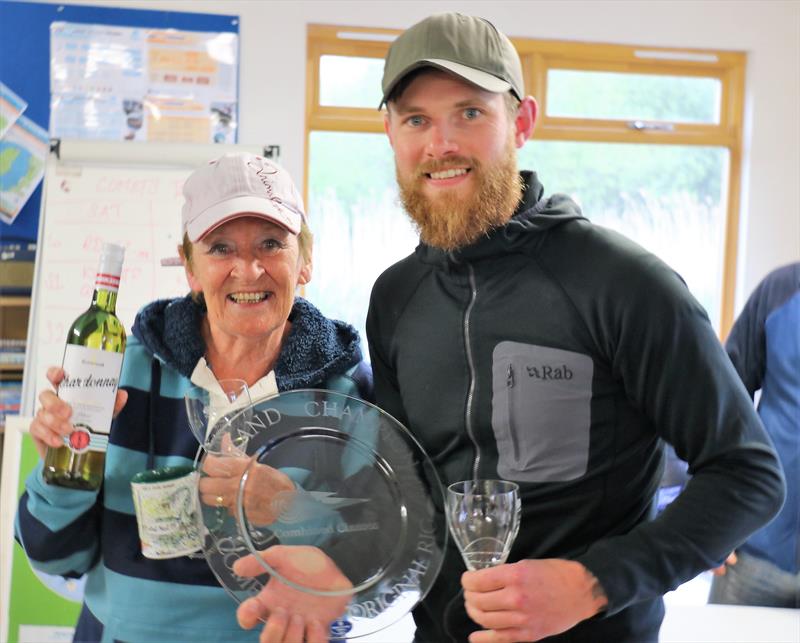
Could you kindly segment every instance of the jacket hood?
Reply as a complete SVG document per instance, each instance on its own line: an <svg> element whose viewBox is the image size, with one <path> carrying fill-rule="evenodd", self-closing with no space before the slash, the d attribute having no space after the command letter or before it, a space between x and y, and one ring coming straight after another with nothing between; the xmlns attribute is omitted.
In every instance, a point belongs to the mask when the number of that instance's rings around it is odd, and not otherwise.
<svg viewBox="0 0 800 643"><path fill-rule="evenodd" d="M560 194L544 197L544 189L535 172L521 171L521 175L524 185L523 196L512 218L503 226L495 229L471 245L449 252L420 243L415 252L423 262L436 264L474 260L489 257L499 253L504 254L515 248L529 244L551 229L577 219L583 219L580 207L567 195Z"/></svg>
<svg viewBox="0 0 800 643"><path fill-rule="evenodd" d="M360 362L362 357L358 332L350 325L340 321L327 319L315 306L297 296L289 317L292 327L281 350L275 369L277 384L280 391L319 385L331 376L341 374ZM133 334L157 358L186 377L190 377L200 357L204 356L206 348L201 333L201 324L207 310L188 295L182 298L157 300L143 307L137 315L132 330Z"/></svg>

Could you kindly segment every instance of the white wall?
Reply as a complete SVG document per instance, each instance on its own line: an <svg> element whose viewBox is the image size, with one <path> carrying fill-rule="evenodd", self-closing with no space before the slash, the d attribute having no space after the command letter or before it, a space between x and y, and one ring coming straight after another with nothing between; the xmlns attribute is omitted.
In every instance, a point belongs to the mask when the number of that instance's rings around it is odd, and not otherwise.
<svg viewBox="0 0 800 643"><path fill-rule="evenodd" d="M800 0L712 0L679 2L666 0L536 0L524 1L494 0L452 1L384 0L159 0L76 0L76 4L233 14L241 18L240 143L281 144L282 161L299 182L303 172L306 35L306 23L403 28L436 11L457 10L487 17L510 36L676 47L726 49L748 52L746 122L737 309L758 281L772 268L800 258Z"/></svg>

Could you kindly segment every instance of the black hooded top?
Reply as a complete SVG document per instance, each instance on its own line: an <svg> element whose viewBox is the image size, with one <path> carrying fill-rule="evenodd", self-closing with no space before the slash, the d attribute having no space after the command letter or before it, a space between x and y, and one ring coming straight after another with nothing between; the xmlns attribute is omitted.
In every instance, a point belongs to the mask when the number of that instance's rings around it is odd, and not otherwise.
<svg viewBox="0 0 800 643"><path fill-rule="evenodd" d="M451 253L424 245L380 275L372 291L367 324L377 404L406 424L431 456L445 485L473 477L502 478L519 482L522 499L521 527L508 562L529 558L565 558L580 561L599 580L608 598L607 611L563 634L563 641L655 640L663 615L662 594L720 562L753 531L768 521L780 507L784 491L780 466L749 399L702 309L678 275L652 254L618 234L590 223L566 195L545 197L534 173L523 172L526 189L512 220L468 246ZM435 586L415 613L418 641L464 640L476 626L466 615L459 590L464 565L453 545ZM663 440L672 444L693 477L680 497L654 520L654 498L662 471Z"/></svg>

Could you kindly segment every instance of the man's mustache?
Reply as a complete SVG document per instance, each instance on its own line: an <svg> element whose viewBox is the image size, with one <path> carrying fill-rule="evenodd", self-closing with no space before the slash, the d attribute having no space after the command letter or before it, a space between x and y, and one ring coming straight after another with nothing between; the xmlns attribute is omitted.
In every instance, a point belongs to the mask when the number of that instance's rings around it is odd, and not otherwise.
<svg viewBox="0 0 800 643"><path fill-rule="evenodd" d="M456 156L445 159L426 161L417 168L415 174L415 178L421 178L425 175L436 172L440 172L452 169L457 169L466 167L472 169L480 169L480 164L476 159L467 157Z"/></svg>

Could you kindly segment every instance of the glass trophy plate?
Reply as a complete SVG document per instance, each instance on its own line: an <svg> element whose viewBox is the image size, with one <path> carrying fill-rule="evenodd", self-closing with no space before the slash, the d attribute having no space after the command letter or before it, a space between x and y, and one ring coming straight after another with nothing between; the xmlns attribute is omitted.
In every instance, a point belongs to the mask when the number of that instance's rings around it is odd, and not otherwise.
<svg viewBox="0 0 800 643"><path fill-rule="evenodd" d="M443 491L433 464L413 436L394 418L368 402L333 391L305 389L287 392L255 403L210 429L200 464L201 476L205 466L232 458L225 470L236 472L236 502L220 507L203 504L201 514L206 531L203 552L209 565L223 587L240 603L265 588L295 591L341 613L330 628L332 639L354 638L379 631L401 619L426 595L440 570L447 538ZM235 560L250 554L257 556L263 575L245 578L232 572Z"/></svg>

